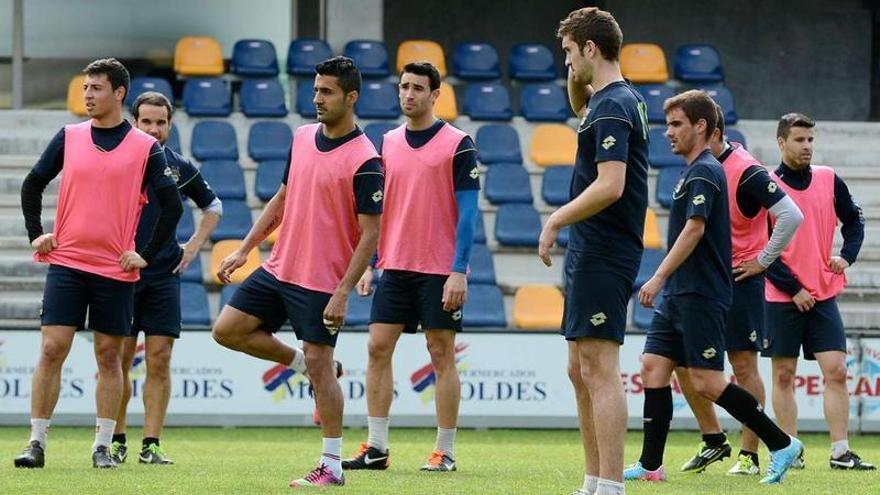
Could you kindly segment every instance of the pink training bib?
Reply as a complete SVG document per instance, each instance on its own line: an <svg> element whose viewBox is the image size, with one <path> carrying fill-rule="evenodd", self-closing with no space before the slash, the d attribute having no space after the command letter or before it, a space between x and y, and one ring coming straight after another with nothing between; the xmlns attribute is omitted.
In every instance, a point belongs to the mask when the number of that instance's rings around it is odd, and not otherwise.
<svg viewBox="0 0 880 495"><path fill-rule="evenodd" d="M757 257L765 247L769 239L767 218L768 214L767 209L761 208L756 216L752 218L746 217L740 210L736 199L738 187L743 174L749 167L762 165L738 143L734 143L732 151L722 165L727 181L731 230L732 252L732 266L737 266L743 262L751 260Z"/></svg>

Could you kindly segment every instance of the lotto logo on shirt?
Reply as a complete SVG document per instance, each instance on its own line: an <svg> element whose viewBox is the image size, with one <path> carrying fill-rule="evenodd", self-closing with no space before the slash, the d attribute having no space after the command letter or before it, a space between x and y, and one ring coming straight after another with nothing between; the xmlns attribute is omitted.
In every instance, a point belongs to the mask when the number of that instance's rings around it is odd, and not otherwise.
<svg viewBox="0 0 880 495"><path fill-rule="evenodd" d="M414 372L410 378L411 384L414 391L421 394L421 401L425 404L429 403L433 400L436 380L436 373L432 364L428 363ZM455 346L455 355L456 369L460 372L467 368L466 363L462 361L465 356L464 351L468 348L468 344L459 342Z"/></svg>

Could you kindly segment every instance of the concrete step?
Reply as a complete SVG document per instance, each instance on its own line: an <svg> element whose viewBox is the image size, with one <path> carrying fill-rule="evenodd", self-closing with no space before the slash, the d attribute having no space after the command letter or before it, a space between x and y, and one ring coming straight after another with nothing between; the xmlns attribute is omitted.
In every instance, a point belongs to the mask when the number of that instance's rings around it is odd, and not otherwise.
<svg viewBox="0 0 880 495"><path fill-rule="evenodd" d="M12 253L4 249L0 255L0 277L45 277L48 269L47 265L38 263L33 261L31 253L16 251Z"/></svg>
<svg viewBox="0 0 880 495"><path fill-rule="evenodd" d="M41 293L28 291L12 291L5 292L0 300L0 318L5 319L27 319L32 320L39 317L42 305Z"/></svg>

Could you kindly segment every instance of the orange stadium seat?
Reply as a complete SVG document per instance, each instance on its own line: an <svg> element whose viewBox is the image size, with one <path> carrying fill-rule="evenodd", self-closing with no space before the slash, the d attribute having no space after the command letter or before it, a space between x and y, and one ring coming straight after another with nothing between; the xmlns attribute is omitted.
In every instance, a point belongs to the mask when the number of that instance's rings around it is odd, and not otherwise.
<svg viewBox="0 0 880 495"><path fill-rule="evenodd" d="M577 134L573 129L563 124L542 124L535 127L531 139L530 154L531 160L541 167L557 165L574 165L577 146Z"/></svg>
<svg viewBox="0 0 880 495"><path fill-rule="evenodd" d="M643 242L645 249L663 249L662 240L655 211L649 207L646 212L646 216L644 228Z"/></svg>
<svg viewBox="0 0 880 495"><path fill-rule="evenodd" d="M177 74L185 76L214 76L223 74L224 66L221 46L214 38L202 36L188 36L180 39L177 43L174 56L174 69Z"/></svg>
<svg viewBox="0 0 880 495"><path fill-rule="evenodd" d="M513 317L516 327L525 330L541 330L558 331L561 325L563 313L563 295L557 287L550 285L533 284L519 287L515 294L513 308Z"/></svg>
<svg viewBox="0 0 880 495"><path fill-rule="evenodd" d="M620 60L621 71L624 77L635 83L666 83L669 77L664 51L658 45L646 43L631 43L623 46L621 51Z"/></svg>
<svg viewBox="0 0 880 495"><path fill-rule="evenodd" d="M397 57L397 71L400 72L407 63L418 61L428 61L437 67L441 77L446 77L447 72L444 53L442 47L436 42L428 40L411 40L403 42L398 48Z"/></svg>
<svg viewBox="0 0 880 495"><path fill-rule="evenodd" d="M85 77L84 75L77 75L71 79L68 87L67 98L67 109L75 115L84 117L87 116L83 95L84 91L83 89Z"/></svg>
<svg viewBox="0 0 880 495"><path fill-rule="evenodd" d="M436 116L448 122L452 122L457 119L458 113L455 94L452 86L445 82L442 82L440 88L440 94L435 104L434 110Z"/></svg>
<svg viewBox="0 0 880 495"><path fill-rule="evenodd" d="M214 243L211 255L211 278L214 283L220 283L217 272L223 259L237 249L238 249L242 241L238 240L224 240ZM241 283L254 271L260 266L260 258L258 249L254 249L249 253L246 264L234 272L231 277L231 283Z"/></svg>

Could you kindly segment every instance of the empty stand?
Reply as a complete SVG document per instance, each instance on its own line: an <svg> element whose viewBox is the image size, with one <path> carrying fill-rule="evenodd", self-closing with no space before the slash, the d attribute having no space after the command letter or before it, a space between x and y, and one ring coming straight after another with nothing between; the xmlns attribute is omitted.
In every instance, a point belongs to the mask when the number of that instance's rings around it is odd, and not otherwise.
<svg viewBox="0 0 880 495"><path fill-rule="evenodd" d="M228 121L203 121L198 123L193 127L191 143L191 153L198 161L215 160L238 160L237 138L233 127Z"/></svg>
<svg viewBox="0 0 880 495"><path fill-rule="evenodd" d="M665 83L669 78L666 59L662 49L657 44L641 43L631 43L623 46L620 55L620 65L623 76L634 83Z"/></svg>
<svg viewBox="0 0 880 495"><path fill-rule="evenodd" d="M531 205L533 201L533 196L531 190L529 174L520 164L496 164L489 168L486 176L484 194L487 200L494 204L519 203L525 203Z"/></svg>
<svg viewBox="0 0 880 495"><path fill-rule="evenodd" d="M173 105L174 101L172 88L169 82L165 79L152 77L136 77L131 79L131 84L125 102L125 106L130 109L137 97L146 92L157 92L163 94Z"/></svg>
<svg viewBox="0 0 880 495"><path fill-rule="evenodd" d="M218 270L222 260L240 247L242 241L235 239L215 241L211 255L211 277L214 283L221 283L217 275ZM253 249L248 254L246 263L232 274L231 279L231 283L236 284L240 284L255 270L260 267L260 258L258 249Z"/></svg>
<svg viewBox="0 0 880 495"><path fill-rule="evenodd" d="M397 53L397 71L401 72L403 68L407 63L421 61L427 61L433 64L438 69L440 76L445 78L447 74L447 70L445 60L445 56L442 47L436 42L428 40L411 40L403 42L399 45Z"/></svg>
<svg viewBox="0 0 880 495"><path fill-rule="evenodd" d="M670 140L666 137L664 128L651 128L649 131L649 159L650 165L654 168L681 167L686 165L686 161L683 157L672 152Z"/></svg>
<svg viewBox="0 0 880 495"><path fill-rule="evenodd" d="M180 76L217 76L223 74L224 69L222 49L219 43L213 38L204 36L188 36L180 39L176 45L174 55L174 71Z"/></svg>
<svg viewBox="0 0 880 495"><path fill-rule="evenodd" d="M296 99L295 106L296 112L300 114L303 118L310 119L316 118L317 112L314 102L314 89L312 81L304 79L296 82Z"/></svg>
<svg viewBox="0 0 880 495"><path fill-rule="evenodd" d="M734 125L738 120L738 116L735 107L733 95L727 87L719 83L714 85L704 86L700 88L706 91L709 95L722 109L724 117L725 125Z"/></svg>
<svg viewBox="0 0 880 495"><path fill-rule="evenodd" d="M486 124L479 128L476 135L476 146L478 151L479 159L483 164L504 163L522 163L522 156L520 148L520 142L518 134L515 128L506 124Z"/></svg>
<svg viewBox="0 0 880 495"><path fill-rule="evenodd" d="M226 82L218 78L194 78L186 81L183 92L183 104L189 116L229 116L232 110L230 90Z"/></svg>
<svg viewBox="0 0 880 495"><path fill-rule="evenodd" d="M536 247L541 229L541 221L537 210L530 204L504 204L499 207L495 221L495 238L501 244L507 246Z"/></svg>
<svg viewBox="0 0 880 495"><path fill-rule="evenodd" d="M284 117L288 113L286 104L284 91L280 83L275 79L250 79L244 81L241 88L240 98L241 110L248 117Z"/></svg>
<svg viewBox="0 0 880 495"><path fill-rule="evenodd" d="M329 46L324 40L314 39L297 39L291 41L288 49L287 64L287 72L292 75L297 76L315 76L315 65L333 56L332 51Z"/></svg>
<svg viewBox="0 0 880 495"><path fill-rule="evenodd" d="M67 110L77 116L83 117L87 115L84 98L84 91L85 75L77 75L71 79L68 86L67 99Z"/></svg>
<svg viewBox="0 0 880 495"><path fill-rule="evenodd" d="M668 167L660 169L657 179L655 195L658 203L665 208L670 208L673 200L673 192L680 177L681 173L684 168L683 166L678 166L674 167Z"/></svg>
<svg viewBox="0 0 880 495"><path fill-rule="evenodd" d="M455 93L452 86L445 82L442 82L440 88L440 94L434 105L434 112L437 117L448 122L454 122L458 117L458 112Z"/></svg>
<svg viewBox="0 0 880 495"><path fill-rule="evenodd" d="M237 200L227 200L223 202L223 214L218 226L211 236L211 240L215 243L222 240L243 239L247 235L253 224L250 208L245 201Z"/></svg>
<svg viewBox="0 0 880 495"><path fill-rule="evenodd" d="M166 141L165 146L171 149L179 154L182 154L182 148L181 148L179 132L177 126L172 125L170 129L168 137Z"/></svg>
<svg viewBox="0 0 880 495"><path fill-rule="evenodd" d="M486 238L484 222L482 212L478 213L476 224L474 231L474 244L486 244Z"/></svg>
<svg viewBox="0 0 880 495"><path fill-rule="evenodd" d="M476 80L497 79L501 77L499 57L498 53L495 47L489 43L479 42L464 42L457 45L453 54L453 74L460 79L469 80Z"/></svg>
<svg viewBox="0 0 880 495"><path fill-rule="evenodd" d="M292 140L292 132L289 126L285 122L269 121L255 123L250 127L248 137L248 154L253 160L258 161L278 159L286 160L290 152Z"/></svg>
<svg viewBox="0 0 880 495"><path fill-rule="evenodd" d="M465 92L464 105L464 113L474 120L481 120L510 121L513 115L510 95L508 89L499 83L487 83L477 82L468 85Z"/></svg>
<svg viewBox="0 0 880 495"><path fill-rule="evenodd" d="M724 80L724 72L719 53L713 46L704 44L689 44L680 46L676 52L674 64L674 72L676 79L691 83L720 82Z"/></svg>
<svg viewBox="0 0 880 495"><path fill-rule="evenodd" d="M662 249L663 245L663 242L658 224L656 212L649 207L646 211L646 215L643 238L643 244L646 249Z"/></svg>
<svg viewBox="0 0 880 495"><path fill-rule="evenodd" d="M369 324L371 307L375 291L368 296L360 296L355 289L349 294L347 312L344 323L348 327L365 327Z"/></svg>
<svg viewBox="0 0 880 495"><path fill-rule="evenodd" d="M268 160L260 162L257 168L255 182L255 193L258 198L263 201L268 201L274 196L280 186L287 162L284 158L279 160Z"/></svg>
<svg viewBox="0 0 880 495"><path fill-rule="evenodd" d="M568 166L549 167L544 171L542 177L542 197L545 202L552 206L559 206L565 204L571 199L570 194L570 188L574 167Z"/></svg>
<svg viewBox="0 0 880 495"><path fill-rule="evenodd" d="M387 49L384 43L380 41L366 40L351 40L345 46L344 51L344 55L354 60L363 77L367 78L376 77L386 77L390 74L389 65L389 58Z"/></svg>
<svg viewBox="0 0 880 495"><path fill-rule="evenodd" d="M520 43L512 46L509 56L509 71L511 79L525 81L546 81L556 79L557 73L554 57L552 51L545 45L538 43Z"/></svg>
<svg viewBox="0 0 880 495"><path fill-rule="evenodd" d="M181 274L180 278L182 282L192 282L201 284L203 281L203 271L201 259L201 254L197 254L191 261L186 270Z"/></svg>
<svg viewBox="0 0 880 495"><path fill-rule="evenodd" d="M494 285L496 281L494 263L490 250L483 244L474 244L471 249L468 278L469 284L490 284Z"/></svg>
<svg viewBox="0 0 880 495"><path fill-rule="evenodd" d="M532 161L537 165L543 167L557 165L574 165L577 147L577 135L574 129L562 124L540 124L534 128L531 141L530 156Z"/></svg>
<svg viewBox="0 0 880 495"><path fill-rule="evenodd" d="M532 83L525 86L520 95L520 112L528 121L539 122L563 122L572 116L567 97L562 87L553 83Z"/></svg>
<svg viewBox="0 0 880 495"><path fill-rule="evenodd" d="M246 191L243 171L238 162L231 160L210 160L202 163L200 170L201 175L220 199L224 201L224 210L226 200L246 200Z"/></svg>
<svg viewBox="0 0 880 495"><path fill-rule="evenodd" d="M365 134L373 144L377 151L381 152L383 137L385 133L399 126L400 125L392 122L374 122L366 125L363 129Z"/></svg>
<svg viewBox="0 0 880 495"><path fill-rule="evenodd" d="M180 315L182 324L187 325L210 326L211 320L207 295L205 288L201 283L185 282L181 282L180 287ZM168 311L174 311L170 307Z"/></svg>
<svg viewBox="0 0 880 495"><path fill-rule="evenodd" d="M279 67L275 47L273 43L267 40L257 39L244 39L236 42L233 48L233 52L230 67L231 72L240 76L247 77L276 77L279 73Z"/></svg>
<svg viewBox="0 0 880 495"><path fill-rule="evenodd" d="M666 252L661 249L655 249L645 248L643 252L638 273L634 282L633 289L637 290L653 276L665 256Z"/></svg>
<svg viewBox="0 0 880 495"><path fill-rule="evenodd" d="M562 294L556 286L532 284L519 287L515 294L513 306L513 315L514 323L517 328L528 330L545 330L558 331L561 327L564 303Z"/></svg>
<svg viewBox="0 0 880 495"><path fill-rule="evenodd" d="M564 248L568 246L570 234L571 226L566 226L560 229L556 242L559 246Z"/></svg>
<svg viewBox="0 0 880 495"><path fill-rule="evenodd" d="M664 103L667 99L673 97L675 93L672 87L662 84L646 84L635 87L645 99L647 106L647 112L648 122L652 124L666 124L665 113L663 109Z"/></svg>
<svg viewBox="0 0 880 495"><path fill-rule="evenodd" d="M394 119L398 118L400 114L400 110L397 86L388 82L370 81L363 84L355 106L355 110L358 117L365 119Z"/></svg>
<svg viewBox="0 0 880 495"><path fill-rule="evenodd" d="M477 284L468 286L467 300L462 310L463 318L462 323L463 327L491 327L502 328L507 326L507 322L501 290L497 286Z"/></svg>

